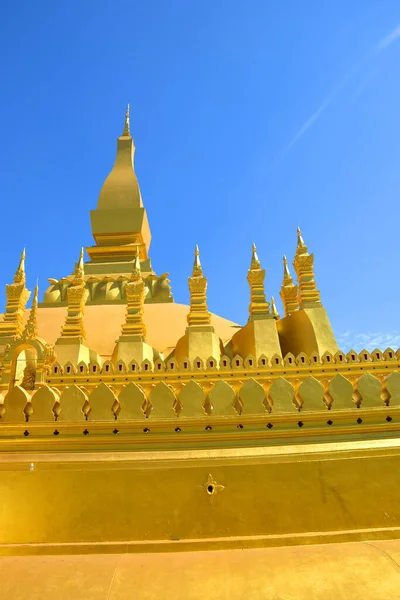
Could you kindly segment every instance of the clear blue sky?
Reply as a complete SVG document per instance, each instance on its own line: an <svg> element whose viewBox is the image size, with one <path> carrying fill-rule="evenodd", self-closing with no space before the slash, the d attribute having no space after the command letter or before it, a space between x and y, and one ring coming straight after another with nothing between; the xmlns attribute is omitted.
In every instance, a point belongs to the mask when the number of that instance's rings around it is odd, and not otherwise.
<svg viewBox="0 0 400 600"><path fill-rule="evenodd" d="M187 278L191 270L194 245L199 243L203 267L209 279L209 309L244 324L249 300L246 278L253 240L267 274L266 293L279 299L283 253L291 260L296 246L296 226L300 224L306 242L315 255L316 280L333 326L343 348L394 344L400 346L400 276L399 245L400 145L400 7L398 0L305 1L229 0L78 1L4 1L0 23L1 91L0 95L1 223L3 258L0 267L0 285L10 282L23 246L27 248L28 282L31 290L38 275L42 294L49 278L69 275L82 245L92 244L88 210L95 208L100 187L112 165L127 103L131 102L131 127L136 143L136 168L153 235L151 255L156 273L170 272L176 302L188 302Z"/></svg>

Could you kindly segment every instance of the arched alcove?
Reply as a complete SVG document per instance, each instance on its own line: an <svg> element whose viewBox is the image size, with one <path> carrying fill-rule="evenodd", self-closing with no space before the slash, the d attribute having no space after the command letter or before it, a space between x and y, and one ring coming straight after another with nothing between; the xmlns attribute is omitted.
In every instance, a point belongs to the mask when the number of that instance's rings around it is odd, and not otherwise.
<svg viewBox="0 0 400 600"><path fill-rule="evenodd" d="M26 390L30 391L35 389L38 354L37 350L33 345L27 344L22 344L16 348L13 354L11 364L11 368L10 389L12 389L16 384Z"/></svg>

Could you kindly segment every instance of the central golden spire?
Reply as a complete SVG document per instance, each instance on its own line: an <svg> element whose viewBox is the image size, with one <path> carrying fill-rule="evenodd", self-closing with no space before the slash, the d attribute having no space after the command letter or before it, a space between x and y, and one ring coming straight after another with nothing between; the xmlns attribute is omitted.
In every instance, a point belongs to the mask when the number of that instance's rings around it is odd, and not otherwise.
<svg viewBox="0 0 400 600"><path fill-rule="evenodd" d="M127 263L126 273L132 269L130 264L135 257L136 246L140 246L140 256L142 261L147 260L151 237L146 211L143 205L140 189L134 167L135 146L130 131L130 108L128 103L125 115L123 134L117 140L117 152L114 166L105 181L101 189L96 210L91 211L91 220L93 236L97 245L86 249L93 263L102 263L107 265L105 272L112 272L113 266L117 262Z"/></svg>

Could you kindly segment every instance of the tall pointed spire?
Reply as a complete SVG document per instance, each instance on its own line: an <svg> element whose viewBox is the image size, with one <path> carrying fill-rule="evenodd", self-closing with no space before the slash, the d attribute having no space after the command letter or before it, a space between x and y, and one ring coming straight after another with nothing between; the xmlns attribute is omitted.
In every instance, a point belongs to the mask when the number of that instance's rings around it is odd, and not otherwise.
<svg viewBox="0 0 400 600"><path fill-rule="evenodd" d="M73 284L75 285L79 285L84 282L84 249L82 246L80 253L79 259L77 263L75 264L75 268L73 274Z"/></svg>
<svg viewBox="0 0 400 600"><path fill-rule="evenodd" d="M195 247L195 255L192 273L192 277L202 276L203 274L202 265L201 267L199 248L197 244Z"/></svg>
<svg viewBox="0 0 400 600"><path fill-rule="evenodd" d="M284 272L280 295L283 303L285 316L286 318L288 316L298 309L298 286L294 285L292 277L289 270L288 262L286 256L284 256L283 259Z"/></svg>
<svg viewBox="0 0 400 600"><path fill-rule="evenodd" d="M139 244L143 262L147 260L151 239L151 235L146 211L143 205L140 189L134 166L135 147L130 131L130 111L128 106L125 116L123 134L117 138L117 149L115 162L100 191L96 210L91 211L92 234L97 245L86 248L92 263L106 264L109 272L119 272L112 270L115 265L125 263L126 267L126 273L130 271L136 245Z"/></svg>
<svg viewBox="0 0 400 600"><path fill-rule="evenodd" d="M19 284L23 283L23 285L26 281L25 264L26 253L25 248L24 248L21 254L19 265L16 272L14 276L14 283Z"/></svg>
<svg viewBox="0 0 400 600"><path fill-rule="evenodd" d="M131 277L125 288L127 307L126 320L122 327L122 334L119 339L119 343L128 337L130 341L136 341L145 342L146 329L143 317L144 312L143 307L146 293L146 289L142 278L140 264L139 248L137 246Z"/></svg>
<svg viewBox="0 0 400 600"><path fill-rule="evenodd" d="M317 289L315 279L313 266L314 260L314 255L308 253L308 249L301 234L300 227L297 231L298 238L297 247L293 265L296 271L298 282L298 303L300 308L309 308L321 306L320 293Z"/></svg>
<svg viewBox="0 0 400 600"><path fill-rule="evenodd" d="M38 297L39 289L37 281L34 291L34 295L31 308L30 314L26 325L22 335L22 338L24 341L37 339L39 337L38 332L38 322L37 318L38 302Z"/></svg>
<svg viewBox="0 0 400 600"><path fill-rule="evenodd" d="M304 242L301 231L300 227L297 227L297 245L296 254L304 254L308 253L308 250L306 245Z"/></svg>
<svg viewBox="0 0 400 600"><path fill-rule="evenodd" d="M190 310L187 318L189 326L210 325L211 323L211 316L208 310L206 293L207 287L207 278L203 276L203 271L201 266L199 249L196 244L195 251L195 256L192 275L189 279L190 299Z"/></svg>
<svg viewBox="0 0 400 600"><path fill-rule="evenodd" d="M125 115L125 119L124 128L122 136L125 137L130 137L130 106L128 103Z"/></svg>
<svg viewBox="0 0 400 600"><path fill-rule="evenodd" d="M283 282L287 284L293 284L293 280L290 273L286 256L284 254L283 259L284 271L284 275Z"/></svg>
<svg viewBox="0 0 400 600"><path fill-rule="evenodd" d="M84 326L84 309L89 293L85 285L83 255L83 247L80 252L80 256L78 261L75 266L72 283L67 289L67 304L68 304L66 320L61 332L61 337L57 340L56 344L63 343L78 343L86 346L86 334Z"/></svg>
<svg viewBox="0 0 400 600"><path fill-rule="evenodd" d="M140 255L139 246L136 246L136 251L134 259L132 272L131 274L130 281L142 281L142 277L140 261Z"/></svg>
<svg viewBox="0 0 400 600"><path fill-rule="evenodd" d="M251 298L249 308L249 321L256 319L267 318L272 318L270 311L269 303L266 299L264 283L266 273L265 269L261 269L261 264L258 258L255 244L252 245L252 258L250 268L247 277L250 287L250 294Z"/></svg>
<svg viewBox="0 0 400 600"><path fill-rule="evenodd" d="M254 270L255 269L260 269L260 262L257 253L256 245L253 242L252 249L252 255L250 269Z"/></svg>
<svg viewBox="0 0 400 600"><path fill-rule="evenodd" d="M275 302L274 297L271 297L271 312L274 317L274 318L279 319L279 315Z"/></svg>
<svg viewBox="0 0 400 600"><path fill-rule="evenodd" d="M3 322L0 323L0 338L5 338L9 340L13 340L17 339L22 335L24 318L25 308L31 294L26 287L25 258L25 248L21 255L18 267L14 275L13 284L6 284L6 294L7 300L5 312L3 318Z"/></svg>

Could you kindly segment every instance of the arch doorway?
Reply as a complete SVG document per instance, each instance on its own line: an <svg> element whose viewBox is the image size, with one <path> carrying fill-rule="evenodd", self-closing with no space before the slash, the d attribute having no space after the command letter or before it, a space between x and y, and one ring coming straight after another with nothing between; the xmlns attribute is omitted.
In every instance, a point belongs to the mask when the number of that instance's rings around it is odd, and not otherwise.
<svg viewBox="0 0 400 600"><path fill-rule="evenodd" d="M35 388L37 365L37 350L31 346L21 348L13 358L12 364L11 388L18 385L28 391L36 389Z"/></svg>

